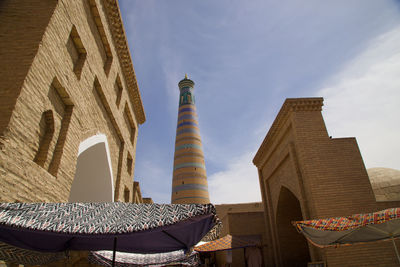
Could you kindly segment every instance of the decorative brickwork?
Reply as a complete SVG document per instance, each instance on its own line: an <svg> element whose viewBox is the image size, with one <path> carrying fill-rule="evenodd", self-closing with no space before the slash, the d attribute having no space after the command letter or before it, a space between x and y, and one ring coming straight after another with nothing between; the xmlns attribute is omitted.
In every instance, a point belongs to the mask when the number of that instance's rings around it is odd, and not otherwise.
<svg viewBox="0 0 400 267"><path fill-rule="evenodd" d="M119 60L128 89L129 99L132 103L131 104L134 108L135 115L138 119L138 123L140 124L144 123L146 119L137 83L135 72L133 67L124 29L119 10L118 2L115 0L102 0L107 14L108 25L112 26L111 27L111 32L113 36L113 40L114 44L117 49Z"/></svg>
<svg viewBox="0 0 400 267"><path fill-rule="evenodd" d="M103 23L99 11L98 7L95 0L89 0L88 3L89 3L88 14L88 18L92 24L90 28L92 32L95 37L97 46L103 61L104 69L107 76L110 70L113 58L112 56L111 49Z"/></svg>

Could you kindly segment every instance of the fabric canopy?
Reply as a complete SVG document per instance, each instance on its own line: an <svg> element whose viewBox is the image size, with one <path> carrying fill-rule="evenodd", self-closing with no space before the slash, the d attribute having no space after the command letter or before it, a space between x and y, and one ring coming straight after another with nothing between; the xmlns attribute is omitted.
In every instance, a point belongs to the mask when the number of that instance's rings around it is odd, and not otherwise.
<svg viewBox="0 0 400 267"><path fill-rule="evenodd" d="M116 252L115 262L115 266L133 267L136 266L157 266L169 264L177 264L191 266L197 266L199 262L199 256L197 252L192 251L191 253L185 254L184 250L179 250L179 251L151 254L142 254L132 253ZM112 266L113 251L98 251L94 252L90 252L89 257L89 261L92 263L104 266Z"/></svg>
<svg viewBox="0 0 400 267"><path fill-rule="evenodd" d="M251 240L247 240L236 236L232 236L228 234L228 235L225 236L219 239L212 241L206 243L195 247L194 250L200 252L208 252L226 250L242 248L249 247L253 247L258 245L260 245L255 242Z"/></svg>
<svg viewBox="0 0 400 267"><path fill-rule="evenodd" d="M320 247L334 246L340 244L350 244L355 243L376 241L400 237L400 208L392 208L372 213L364 214L358 214L351 216L302 221L293 222L293 224L300 232L304 234L306 238L316 245Z"/></svg>
<svg viewBox="0 0 400 267"><path fill-rule="evenodd" d="M0 203L0 242L7 244L2 252L0 247L0 258L7 261L10 249L14 251L22 249L18 255L27 255L27 251L33 251L35 258L39 257L37 253L42 252L49 254L72 250L114 250L114 237L118 238L116 250L123 252L146 253L158 253L175 251L183 249L187 250L196 244L215 226L219 223L216 214L214 206L210 204L142 204L118 203Z"/></svg>

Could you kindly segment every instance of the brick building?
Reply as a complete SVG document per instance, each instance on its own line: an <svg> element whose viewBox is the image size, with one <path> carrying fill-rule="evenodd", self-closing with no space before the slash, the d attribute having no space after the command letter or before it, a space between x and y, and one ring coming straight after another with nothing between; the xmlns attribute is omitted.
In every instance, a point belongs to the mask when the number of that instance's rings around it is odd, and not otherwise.
<svg viewBox="0 0 400 267"><path fill-rule="evenodd" d="M0 6L0 78L0 202L55 202L78 201L115 201L136 202L141 199L139 187L133 181L136 145L139 125L145 122L145 115L118 6L117 0L95 0L79 1L57 0L4 0Z"/></svg>
<svg viewBox="0 0 400 267"><path fill-rule="evenodd" d="M291 225L291 221L351 215L357 213L364 213L371 212L400 205L399 190L394 195L392 190L388 190L389 183L380 183L376 176L386 174L391 171L373 170L375 178L371 177L372 186L355 138L330 138L327 132L321 112L323 102L323 98L300 98L286 100L266 136L253 160L258 169L259 179L264 207L268 248L266 266L306 266L308 262L324 261L329 267L338 266L397 266L398 262L391 242L381 242L331 248L320 249L312 245ZM400 173L393 170L394 176Z"/></svg>
<svg viewBox="0 0 400 267"><path fill-rule="evenodd" d="M263 260L268 259L268 238L266 230L266 226L264 216L264 208L262 202L256 202L254 203L222 204L215 206L218 215L223 225L220 235L222 237L228 234L237 237L242 238L245 240L250 240L257 244L260 244L260 247ZM232 261L231 266L236 267L246 266L245 252L245 248L241 248L239 249L235 249L230 252L226 251L219 251L215 253L215 262L217 266L226 266L228 257L230 256ZM226 255L231 252L231 256Z"/></svg>

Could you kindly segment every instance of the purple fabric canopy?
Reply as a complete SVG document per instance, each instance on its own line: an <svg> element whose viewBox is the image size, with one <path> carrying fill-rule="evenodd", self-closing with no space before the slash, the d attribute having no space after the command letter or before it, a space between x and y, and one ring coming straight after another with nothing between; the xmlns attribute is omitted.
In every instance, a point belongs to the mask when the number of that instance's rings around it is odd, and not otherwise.
<svg viewBox="0 0 400 267"><path fill-rule="evenodd" d="M157 253L175 251L182 249L187 250L199 242L218 222L214 206L210 204L169 204L94 203L0 203L0 241L22 249L43 252L59 252L69 250L114 250L114 237L118 237L116 251L142 253ZM0 256L4 257L0 250Z"/></svg>

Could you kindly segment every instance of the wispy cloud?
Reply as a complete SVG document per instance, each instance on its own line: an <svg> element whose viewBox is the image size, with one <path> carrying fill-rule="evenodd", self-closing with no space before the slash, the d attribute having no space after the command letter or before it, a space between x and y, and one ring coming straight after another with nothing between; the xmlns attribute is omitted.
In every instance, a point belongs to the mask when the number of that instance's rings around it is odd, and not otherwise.
<svg viewBox="0 0 400 267"><path fill-rule="evenodd" d="M177 115L178 104L179 92L177 81L183 79L185 73L181 70L183 69L181 61L179 56L169 58L167 56L171 53L166 48L162 53L162 58L168 58L163 64L162 62L163 75L164 83L163 88L166 92L168 98L166 102L168 103L167 107L169 112L174 119Z"/></svg>
<svg viewBox="0 0 400 267"><path fill-rule="evenodd" d="M356 136L365 163L367 168L374 167L387 167L400 169L400 162L398 154L400 150L400 144L398 140L400 132L399 106L400 96L400 26L371 41L366 49L344 67L342 71L326 83L326 87L321 90L316 94L324 96L325 100L324 116L330 135L335 137Z"/></svg>
<svg viewBox="0 0 400 267"><path fill-rule="evenodd" d="M394 115L398 97L396 89L399 66L396 46L400 43L395 33L382 36L371 43L374 38L398 25L400 21L399 4L394 0L367 1L361 0L339 0L322 2L318 0L277 2L272 0L252 0L245 3L241 0L163 1L148 0L144 1L119 0L146 114L148 119L145 124L140 126L137 150L135 178L142 182L142 191L160 201L169 202L172 176L173 154L179 93L177 84L186 71L196 84L195 91L200 124L212 199L218 201L224 196L227 201L253 201L242 197L243 179L239 179L238 173L252 181L258 179L251 161L285 98L315 95L326 97L324 113L329 132L334 136L357 136L367 166L386 166L397 168L396 156L385 152L398 150L395 137L399 133ZM377 155L381 161L373 162L370 153ZM257 190L253 186L245 191ZM394 143L390 148L386 146L389 142Z"/></svg>
<svg viewBox="0 0 400 267"><path fill-rule="evenodd" d="M232 159L225 170L215 173L208 177L209 183L209 189L211 201L216 204L225 203L257 202L261 200L260 185L259 187L257 168L252 164L253 152L249 152L238 158Z"/></svg>
<svg viewBox="0 0 400 267"><path fill-rule="evenodd" d="M172 180L170 179L171 175L166 168L159 167L155 161L139 161L140 164L140 168L136 174L135 173L136 178L135 180L140 182L141 193L143 197L151 197L155 203L168 203L170 202L172 183L171 185ZM165 187L168 185L168 188Z"/></svg>

